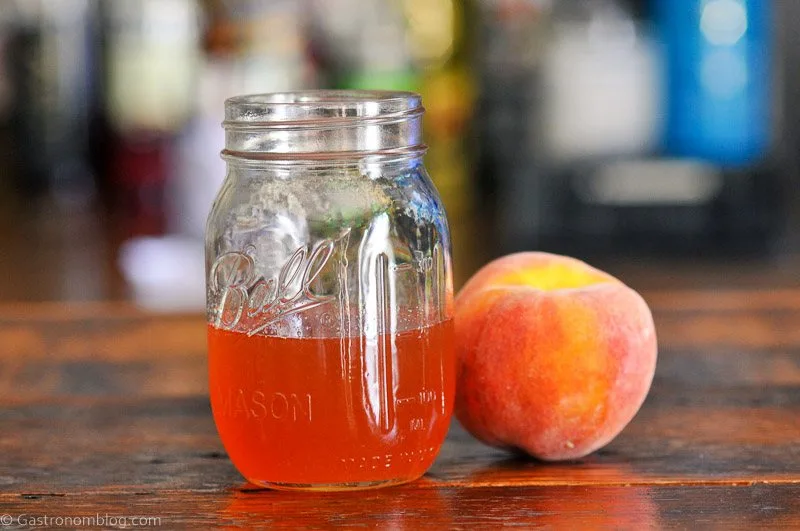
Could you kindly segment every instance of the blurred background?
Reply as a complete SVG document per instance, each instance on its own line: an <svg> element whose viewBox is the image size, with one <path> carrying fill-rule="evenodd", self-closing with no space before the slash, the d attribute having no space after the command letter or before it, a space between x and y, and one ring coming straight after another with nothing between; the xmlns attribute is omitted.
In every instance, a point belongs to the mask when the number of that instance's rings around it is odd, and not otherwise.
<svg viewBox="0 0 800 531"><path fill-rule="evenodd" d="M422 92L426 109L427 166L443 198L452 225L457 286L490 258L512 251L534 249L573 254L620 276L635 288L796 285L800 245L794 221L800 202L797 167L800 109L791 103L800 91L800 1L781 0L0 0L0 301L71 301L130 300L152 309L188 311L204 309L203 233L206 214L224 176L222 116L224 99L235 94L325 87L400 89Z"/></svg>

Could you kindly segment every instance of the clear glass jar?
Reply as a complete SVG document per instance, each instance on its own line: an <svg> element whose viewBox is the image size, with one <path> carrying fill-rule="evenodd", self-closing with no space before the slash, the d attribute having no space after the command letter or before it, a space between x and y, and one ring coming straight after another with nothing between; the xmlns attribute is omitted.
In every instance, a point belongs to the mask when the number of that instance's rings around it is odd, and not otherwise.
<svg viewBox="0 0 800 531"><path fill-rule="evenodd" d="M210 393L213 413L223 444L236 467L252 483L273 488L330 490L374 487L405 482L421 476L431 465L446 435L452 410L455 372L452 320L452 279L448 226L440 199L422 163L422 106L418 94L371 91L310 91L237 97L226 100L226 148L222 153L229 169L207 223L206 247Z"/></svg>

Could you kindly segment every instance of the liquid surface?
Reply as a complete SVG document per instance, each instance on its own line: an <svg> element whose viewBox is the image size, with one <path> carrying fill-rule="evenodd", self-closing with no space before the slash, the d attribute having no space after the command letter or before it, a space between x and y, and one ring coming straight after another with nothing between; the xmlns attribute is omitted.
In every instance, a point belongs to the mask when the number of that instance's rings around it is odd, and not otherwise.
<svg viewBox="0 0 800 531"><path fill-rule="evenodd" d="M224 445L235 466L250 482L270 486L360 484L407 481L421 476L432 463L447 432L453 404L455 372L452 320L428 327L375 337L315 338L292 338L245 334L208 327L211 404L216 425Z"/></svg>

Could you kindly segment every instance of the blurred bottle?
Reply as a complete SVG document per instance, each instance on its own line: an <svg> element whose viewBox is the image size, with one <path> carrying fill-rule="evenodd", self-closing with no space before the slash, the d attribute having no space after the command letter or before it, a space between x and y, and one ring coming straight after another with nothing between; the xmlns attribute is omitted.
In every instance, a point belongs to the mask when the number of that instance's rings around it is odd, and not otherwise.
<svg viewBox="0 0 800 531"><path fill-rule="evenodd" d="M659 94L658 61L656 48L646 26L636 19L629 5L621 0L562 0L554 3L546 30L547 42L543 49L538 89L540 97L530 112L533 134L529 144L534 157L530 159L513 196L523 198L508 223L511 228L508 244L513 247L532 243L537 246L556 247L572 245L572 240L587 239L602 246L616 228L618 220L615 213L598 211L592 203L596 199L583 192L606 178L605 166L621 159L638 159L648 156L656 148L662 115ZM519 241L513 241L516 234L525 234ZM616 188L627 188L627 181Z"/></svg>
<svg viewBox="0 0 800 531"><path fill-rule="evenodd" d="M113 135L109 172L115 200L115 211L124 225L123 230L127 235L162 233L166 228L165 188L170 170L174 138L191 116L195 104L194 91L199 53L200 10L195 0L127 0L123 2L105 0L101 5L104 13L106 73L105 108Z"/></svg>
<svg viewBox="0 0 800 531"><path fill-rule="evenodd" d="M542 158L538 129L541 119L541 72L552 15L552 0L480 0L476 50L478 82L477 118L475 123L479 149L479 186L481 215L496 227L498 237L490 239L494 244L493 252L530 247L532 236L539 231L541 201L540 197L541 181L538 161Z"/></svg>
<svg viewBox="0 0 800 531"><path fill-rule="evenodd" d="M84 204L94 195L94 184L89 162L89 120L93 97L92 74L96 65L93 51L94 9L90 0L37 0L9 1L3 3L4 18L16 20L13 35L6 44L13 95L12 114L14 141L20 169L18 174L19 184L23 191L30 194L50 193L60 202Z"/></svg>
<svg viewBox="0 0 800 531"><path fill-rule="evenodd" d="M613 0L561 0L555 4L549 42L543 58L541 116L536 142L542 142L546 157L561 164L581 159L625 155L639 155L649 152L656 143L660 116L656 54L651 40L623 3Z"/></svg>
<svg viewBox="0 0 800 531"><path fill-rule="evenodd" d="M513 170L521 165L523 156L530 150L532 143L532 124L538 122L538 118L532 119L530 113L538 109L541 62L546 47L546 36L551 10L551 0L480 0L478 4L476 56L478 85L477 128L480 150L480 183L483 196L493 194L499 186L505 188Z"/></svg>
<svg viewBox="0 0 800 531"><path fill-rule="evenodd" d="M230 88L235 94L286 91L308 86L312 81L314 73L308 59L308 40L306 34L306 18L308 14L308 0L207 0L206 7L208 22L205 33L206 61L226 63L230 66Z"/></svg>
<svg viewBox="0 0 800 531"><path fill-rule="evenodd" d="M653 0L654 14L664 52L666 79L666 99L668 108L664 142L668 155L696 157L726 166L741 166L761 161L769 148L772 124L771 31L772 4L771 0L689 0L682 2L671 0Z"/></svg>
<svg viewBox="0 0 800 531"><path fill-rule="evenodd" d="M412 59L403 10L400 2L388 2L384 0L315 0L313 14L314 50L327 75L326 85L343 89L419 90L419 76Z"/></svg>

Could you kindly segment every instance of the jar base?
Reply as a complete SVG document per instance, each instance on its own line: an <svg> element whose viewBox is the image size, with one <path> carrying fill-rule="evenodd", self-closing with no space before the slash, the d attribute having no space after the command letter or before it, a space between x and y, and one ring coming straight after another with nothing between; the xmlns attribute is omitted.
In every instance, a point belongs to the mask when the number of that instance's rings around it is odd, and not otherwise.
<svg viewBox="0 0 800 531"><path fill-rule="evenodd" d="M392 486L396 486L414 481L422 476L417 476L406 478L396 478L384 480L361 482L321 483L313 483L309 484L299 483L272 482L250 479L248 481L258 486L274 490L295 491L324 492L358 491L363 490L369 490Z"/></svg>

